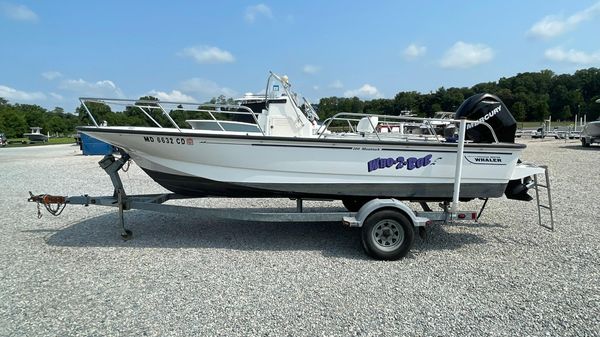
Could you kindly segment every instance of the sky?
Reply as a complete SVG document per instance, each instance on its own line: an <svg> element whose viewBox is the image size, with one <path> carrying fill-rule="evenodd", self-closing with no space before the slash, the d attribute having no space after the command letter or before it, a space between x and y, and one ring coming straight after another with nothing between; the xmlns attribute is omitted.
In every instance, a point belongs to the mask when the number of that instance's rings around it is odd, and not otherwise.
<svg viewBox="0 0 600 337"><path fill-rule="evenodd" d="M316 102L323 97L393 98L400 91L430 92L442 87L467 87L520 73L548 69L560 74L600 65L600 2L583 0L421 1L161 1L0 1L0 95L12 103L37 104L49 109L59 106L70 112L78 105L78 97L135 98L150 94L163 100L204 102L215 96L239 97L247 92L263 92L269 71L288 76L293 90Z"/></svg>

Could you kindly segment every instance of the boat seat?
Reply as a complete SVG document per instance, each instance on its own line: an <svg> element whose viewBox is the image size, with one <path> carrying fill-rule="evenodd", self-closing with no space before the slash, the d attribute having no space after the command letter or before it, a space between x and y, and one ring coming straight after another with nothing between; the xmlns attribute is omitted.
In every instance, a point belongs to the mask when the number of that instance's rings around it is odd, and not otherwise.
<svg viewBox="0 0 600 337"><path fill-rule="evenodd" d="M371 116L367 117L362 117L357 126L357 131L360 133L371 133L375 131L375 127L377 126L378 122L378 117L376 116Z"/></svg>

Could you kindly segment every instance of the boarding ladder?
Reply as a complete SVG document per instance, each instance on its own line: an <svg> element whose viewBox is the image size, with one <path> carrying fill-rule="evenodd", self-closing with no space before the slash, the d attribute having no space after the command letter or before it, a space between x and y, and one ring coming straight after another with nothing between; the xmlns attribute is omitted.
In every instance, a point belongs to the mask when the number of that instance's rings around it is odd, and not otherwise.
<svg viewBox="0 0 600 337"><path fill-rule="evenodd" d="M540 183L540 178L537 176L543 173L539 173L533 174L533 180L526 184L527 189L535 188L537 210L538 210L538 225L554 232L554 224L552 204L550 182L548 168L546 165L540 165L538 166L544 170L545 184ZM466 122L466 118L461 118L459 126L459 136L458 143L453 196L451 215L456 214L458 210L460 187L462 172L462 160L458 159L463 157ZM547 192L547 205L541 204L540 197L540 188L545 188ZM550 220L550 224L542 223L542 210L546 210L549 212ZM487 203L488 199L486 199L476 219L479 219Z"/></svg>
<svg viewBox="0 0 600 337"><path fill-rule="evenodd" d="M540 183L538 176L538 174L533 175L534 181L530 183L528 187L535 187L536 200L538 212L538 222L540 226L553 231L554 229L554 224L552 203L551 194L550 182L548 170L548 167L544 165L539 166L544 169L545 184ZM540 197L540 188L546 189L547 193L547 205L541 204ZM550 225L542 223L542 210L545 210L549 212L550 220Z"/></svg>

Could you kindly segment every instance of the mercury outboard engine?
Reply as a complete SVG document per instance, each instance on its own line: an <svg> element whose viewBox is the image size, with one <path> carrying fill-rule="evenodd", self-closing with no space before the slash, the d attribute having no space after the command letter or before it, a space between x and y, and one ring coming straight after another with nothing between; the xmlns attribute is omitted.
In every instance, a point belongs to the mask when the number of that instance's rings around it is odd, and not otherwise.
<svg viewBox="0 0 600 337"><path fill-rule="evenodd" d="M465 100L456 111L455 118L458 119L464 117L469 120L476 120L488 123L494 130L499 142L514 143L515 135L517 127L516 121L502 101L497 96L490 94L485 93L474 95ZM494 139L488 127L482 124L467 126L466 137L472 141L478 143L493 143Z"/></svg>
<svg viewBox="0 0 600 337"><path fill-rule="evenodd" d="M497 96L490 94L485 93L474 95L465 100L458 109L455 115L457 119L464 117L469 120L476 120L488 123L493 129L499 142L510 143L514 143L517 124L515 119L501 100ZM533 198L527 193L528 189L529 178L512 180L507 185L505 191L506 197L510 199L529 201ZM474 125L472 126L467 126L466 137L472 141L477 143L493 143L494 139L488 127L484 125Z"/></svg>

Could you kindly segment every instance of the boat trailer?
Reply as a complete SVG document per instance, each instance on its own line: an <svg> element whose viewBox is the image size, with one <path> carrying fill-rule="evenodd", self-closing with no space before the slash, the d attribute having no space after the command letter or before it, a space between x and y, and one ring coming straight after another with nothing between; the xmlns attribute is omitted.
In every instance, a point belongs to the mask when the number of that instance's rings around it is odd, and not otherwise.
<svg viewBox="0 0 600 337"><path fill-rule="evenodd" d="M292 212L263 212L250 209L206 208L165 204L169 200L196 198L173 193L136 195L127 195L118 172L131 162L128 153L121 152L121 156L107 155L98 163L109 176L114 188L113 196L72 196L34 195L30 192L28 201L37 203L38 218L42 218L41 205L52 215L59 216L68 204L105 206L117 208L119 225L122 239L127 240L132 239L132 232L126 228L124 213L128 210L141 210L195 216L200 215L222 219L257 222L340 222L346 226L362 228L362 245L367 254L377 259L392 260L404 257L412 247L416 229L422 238L426 236L425 226L435 223L446 223L465 220L477 221L487 202L485 201L479 213L472 211L451 211L448 202L441 203L442 211L432 211L426 203L420 203L424 211L415 211L404 203L395 199L374 199L366 203L356 212L339 211L323 212L308 212L304 210L302 198L296 199L296 210ZM539 219L541 224L540 207L548 207L540 204L536 177L535 182ZM546 183L549 188L549 182L546 169ZM546 227L553 230L553 219L551 218L552 227Z"/></svg>

